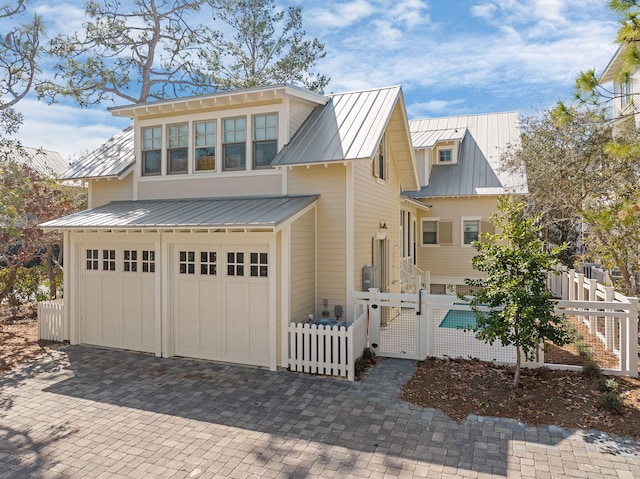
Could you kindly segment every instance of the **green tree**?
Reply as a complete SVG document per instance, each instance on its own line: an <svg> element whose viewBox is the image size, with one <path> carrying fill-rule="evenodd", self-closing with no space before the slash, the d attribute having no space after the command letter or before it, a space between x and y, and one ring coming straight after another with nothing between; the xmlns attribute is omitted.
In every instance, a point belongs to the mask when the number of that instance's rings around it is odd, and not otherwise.
<svg viewBox="0 0 640 479"><path fill-rule="evenodd" d="M474 289L474 296L466 297L478 320L474 330L477 338L492 344L499 339L503 345L515 345L517 357L513 385L517 387L520 381L521 359L523 355L530 360L534 359L538 347L546 341L562 346L568 342L568 334L564 326L563 317L554 313L555 304L546 283L548 273L553 270L563 246L547 251L544 241L540 239L541 229L537 217L529 217L524 201L515 202L506 197L500 197L498 203L499 213L491 216L498 232L493 235L485 235L482 242L474 241L474 247L479 251L472 261L474 269L486 274L486 280L467 280L467 284ZM488 306L489 311L481 311Z"/></svg>
<svg viewBox="0 0 640 479"><path fill-rule="evenodd" d="M329 81L328 77L311 71L318 61L325 56L324 46L317 38L305 39L305 32L302 27L302 6L290 6L287 10L277 9L274 0L217 0L218 14L217 18L225 24L226 28L214 36L213 48L206 57L209 73L213 83L224 89L245 88L269 84L288 83L299 84L310 90L322 93Z"/></svg>

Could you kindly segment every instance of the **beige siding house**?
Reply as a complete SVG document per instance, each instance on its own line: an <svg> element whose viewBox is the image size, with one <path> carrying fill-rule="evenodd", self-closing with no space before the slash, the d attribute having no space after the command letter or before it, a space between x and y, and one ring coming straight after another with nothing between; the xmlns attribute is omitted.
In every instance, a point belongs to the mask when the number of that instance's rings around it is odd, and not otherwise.
<svg viewBox="0 0 640 479"><path fill-rule="evenodd" d="M402 292L406 264L432 273L432 277L449 283L472 274L469 262L471 250L463 241L466 218L479 218L482 226L495 206L496 195L506 190L508 180L498 186L492 176L494 157L518 130L513 113L494 124L481 119L451 120L452 127L435 140L418 140L417 134L441 129L438 123L409 122L400 86L323 96L289 85L277 85L110 109L114 115L132 118L133 124L70 168L64 177L88 181L91 209L46 223L42 227L62 231L65 241L65 310L70 342L152 352L161 356L182 356L274 368L288 366L288 324L301 322L349 324L354 320L353 291L377 287L383 291ZM434 159L450 145L469 191L443 195L435 186L445 178ZM489 168L466 158L467 151L485 154ZM428 220L437 218L436 245L432 243ZM477 146L500 137L498 150ZM495 183L475 182L470 178L478 173ZM508 127L508 134L492 130Z"/></svg>

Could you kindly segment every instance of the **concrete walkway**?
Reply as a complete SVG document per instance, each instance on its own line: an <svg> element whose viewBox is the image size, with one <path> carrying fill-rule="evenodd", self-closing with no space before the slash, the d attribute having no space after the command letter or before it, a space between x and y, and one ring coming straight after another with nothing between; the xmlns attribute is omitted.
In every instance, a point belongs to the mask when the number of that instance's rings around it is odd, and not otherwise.
<svg viewBox="0 0 640 479"><path fill-rule="evenodd" d="M73 346L0 377L0 478L144 478L324 478L525 477L626 478L640 478L640 443L590 431L571 432L555 427L526 427L514 420L474 417L457 424L436 410L419 408L399 400L399 388L416 369L412 361L384 359L360 383L329 378L232 366L199 361L155 358L149 355Z"/></svg>

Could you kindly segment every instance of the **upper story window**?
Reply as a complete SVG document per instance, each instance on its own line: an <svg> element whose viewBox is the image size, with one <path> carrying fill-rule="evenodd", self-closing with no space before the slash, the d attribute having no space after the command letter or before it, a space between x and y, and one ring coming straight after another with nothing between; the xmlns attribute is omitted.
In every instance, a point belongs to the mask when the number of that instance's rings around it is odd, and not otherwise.
<svg viewBox="0 0 640 479"><path fill-rule="evenodd" d="M189 128L187 123L182 124L169 125L167 129L168 137L167 160L167 174L184 174L188 173L188 160Z"/></svg>
<svg viewBox="0 0 640 479"><path fill-rule="evenodd" d="M631 79L629 78L620 82L619 87L619 92L621 105L621 109L623 109L632 102L632 88Z"/></svg>
<svg viewBox="0 0 640 479"><path fill-rule="evenodd" d="M145 176L160 175L161 171L162 153L161 155L162 141L162 128L158 126L143 128L142 131L142 175Z"/></svg>
<svg viewBox="0 0 640 479"><path fill-rule="evenodd" d="M195 136L195 171L211 171L216 169L215 160L216 130L216 120L211 121L197 122L194 124Z"/></svg>
<svg viewBox="0 0 640 479"><path fill-rule="evenodd" d="M244 170L246 167L246 118L243 117L239 118L223 119L223 152L224 162L223 166L224 170Z"/></svg>
<svg viewBox="0 0 640 479"><path fill-rule="evenodd" d="M386 144L385 135L383 135L377 150L374 156L374 176L382 180L386 180L388 175L387 171L386 156Z"/></svg>
<svg viewBox="0 0 640 479"><path fill-rule="evenodd" d="M438 162L441 163L450 163L452 160L452 149L441 149L439 150L438 151Z"/></svg>
<svg viewBox="0 0 640 479"><path fill-rule="evenodd" d="M260 168L269 167L271 162L276 155L277 151L277 114L267 114L265 115L257 115L253 117L253 164L254 168Z"/></svg>

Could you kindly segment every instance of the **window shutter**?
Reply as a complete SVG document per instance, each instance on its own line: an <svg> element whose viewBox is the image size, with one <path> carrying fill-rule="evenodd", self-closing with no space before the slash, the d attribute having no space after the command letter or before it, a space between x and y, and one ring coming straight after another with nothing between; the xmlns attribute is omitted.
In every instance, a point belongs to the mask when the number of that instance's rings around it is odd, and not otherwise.
<svg viewBox="0 0 640 479"><path fill-rule="evenodd" d="M453 226L452 221L440 221L438 225L438 244L453 244Z"/></svg>
<svg viewBox="0 0 640 479"><path fill-rule="evenodd" d="M491 222L487 221L481 221L480 229L480 241L482 242L486 242L486 239L484 237L485 233L490 235L494 235L495 233L495 227Z"/></svg>

